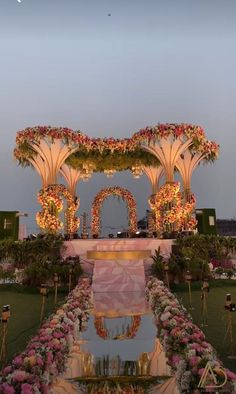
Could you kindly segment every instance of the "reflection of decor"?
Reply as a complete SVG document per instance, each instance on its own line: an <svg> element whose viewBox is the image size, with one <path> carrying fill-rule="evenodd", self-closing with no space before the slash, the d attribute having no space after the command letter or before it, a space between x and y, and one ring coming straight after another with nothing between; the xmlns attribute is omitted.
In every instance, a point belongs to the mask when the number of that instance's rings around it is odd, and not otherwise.
<svg viewBox="0 0 236 394"><path fill-rule="evenodd" d="M216 353L210 344L206 341L204 333L192 321L186 309L182 306L174 295L165 287L163 283L155 278L150 278L147 284L146 293L155 318L160 340L166 353L168 359L168 363L174 372L181 392L194 392L198 385L201 376L208 361L209 361L216 372L218 368L223 366L217 357ZM228 379L228 383L224 388L225 392L233 392L233 387L232 382L236 379L236 375L229 370L225 369ZM220 374L218 377L220 382L221 377Z"/></svg>
<svg viewBox="0 0 236 394"><path fill-rule="evenodd" d="M91 306L91 289L87 279L83 279L79 283L77 287L71 292L67 299L65 304L60 307L42 326L35 337L31 339L23 353L14 357L10 365L3 369L0 380L0 393L48 393L51 384L65 368L72 342L76 339L76 326L78 321L80 321L80 331L84 331L86 326Z"/></svg>
<svg viewBox="0 0 236 394"><path fill-rule="evenodd" d="M100 232L100 220L101 208L104 200L111 195L115 195L121 198L126 201L128 207L129 215L129 231L134 234L137 230L137 222L136 203L131 193L126 189L116 186L114 187L110 187L103 189L98 193L93 202L92 209L92 222L91 226L92 234L98 236Z"/></svg>
<svg viewBox="0 0 236 394"><path fill-rule="evenodd" d="M96 329L96 332L98 336L105 340L107 339L120 340L131 339L135 337L139 328L141 321L141 316L139 315L135 315L131 317L131 323L130 327L128 324L126 331L124 333L111 337L107 329L105 328L104 323L104 317L100 316L95 316L94 319L94 325Z"/></svg>
<svg viewBox="0 0 236 394"><path fill-rule="evenodd" d="M42 205L43 211L37 213L36 218L37 224L44 230L50 233L55 233L64 227L59 217L59 213L63 210L63 201L60 195L61 195L65 198L67 202L66 219L66 229L69 234L75 233L79 226L79 218L75 218L75 212L77 211L79 204L78 198L72 196L70 192L66 188L64 185L51 185L41 190L38 195L38 202Z"/></svg>
<svg viewBox="0 0 236 394"><path fill-rule="evenodd" d="M191 216L194 208L195 200L193 194L190 201L183 205L182 200L182 194L180 191L180 183L175 182L173 183L167 183L160 188L158 193L150 198L149 201L150 204L155 213L156 219L156 227L158 231L163 232L179 231L184 228L193 229L196 225L196 220Z"/></svg>
<svg viewBox="0 0 236 394"><path fill-rule="evenodd" d="M145 375L149 375L150 363L150 359L148 353L145 352L141 354L137 363L138 369L138 375L145 376Z"/></svg>
<svg viewBox="0 0 236 394"><path fill-rule="evenodd" d="M129 375L125 376L107 376L85 377L79 377L75 379L83 391L85 385L85 389L87 393L106 394L143 394L149 392L150 388L154 383L159 389L159 384L163 383L163 380L165 380L165 377L139 376L131 376Z"/></svg>

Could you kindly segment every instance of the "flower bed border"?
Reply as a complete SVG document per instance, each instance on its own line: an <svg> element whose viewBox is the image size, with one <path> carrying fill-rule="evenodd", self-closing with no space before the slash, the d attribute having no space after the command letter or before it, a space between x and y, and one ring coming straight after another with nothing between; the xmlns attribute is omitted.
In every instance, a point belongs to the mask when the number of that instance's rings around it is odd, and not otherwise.
<svg viewBox="0 0 236 394"><path fill-rule="evenodd" d="M155 323L159 332L158 335L163 346L169 364L175 376L181 393L194 393L196 394L201 392L197 388L207 362L211 362L212 368L217 375L217 369L220 378L220 370L223 366L222 362L217 358L216 352L210 344L206 341L204 333L200 330L198 326L193 323L191 318L186 309L182 306L173 293L170 292L163 282L155 278L149 278L146 287L146 294L155 318ZM234 392L234 386L236 382L236 374L224 368L227 378L227 382L224 388L225 392L230 393Z"/></svg>
<svg viewBox="0 0 236 394"><path fill-rule="evenodd" d="M87 278L83 278L79 282L75 289L69 295L65 304L56 311L42 326L39 330L36 336L31 339L24 352L14 358L11 363L3 369L0 381L0 394L47 394L53 381L60 373L64 371L71 344L76 338L76 327L80 331L84 331L92 304L91 303L91 287ZM79 322L79 327L76 326Z"/></svg>

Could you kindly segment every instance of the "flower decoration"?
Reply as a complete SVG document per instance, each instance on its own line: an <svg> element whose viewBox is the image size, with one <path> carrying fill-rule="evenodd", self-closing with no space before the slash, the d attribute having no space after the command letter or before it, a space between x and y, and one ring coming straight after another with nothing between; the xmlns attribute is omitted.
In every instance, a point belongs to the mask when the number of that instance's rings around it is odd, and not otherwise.
<svg viewBox="0 0 236 394"><path fill-rule="evenodd" d="M63 228L63 222L60 220L59 215L63 208L63 202L61 195L66 199L67 203L66 217L67 231L70 234L75 233L78 228L80 223L79 218L75 217L75 214L79 206L79 200L77 197L73 197L64 185L51 185L46 188L42 189L38 194L38 202L42 205L43 211L37 213L36 218L37 224L43 229L51 233L55 233Z"/></svg>
<svg viewBox="0 0 236 394"><path fill-rule="evenodd" d="M65 304L58 309L42 326L35 337L30 340L24 352L17 356L15 356L10 365L4 368L0 380L0 394L13 393L34 394L45 393L49 393L51 383L60 373L64 371L71 344L77 338L77 331L84 331L89 316L89 312L91 308L91 288L87 279L82 279L74 290L70 294Z"/></svg>
<svg viewBox="0 0 236 394"><path fill-rule="evenodd" d="M120 340L131 339L135 337L140 326L141 320L141 316L139 315L133 315L131 319L131 324L130 326L128 325L126 332L122 334L118 335L115 336L111 338L108 331L104 326L104 317L98 316L97 315L94 319L94 325L96 329L96 332L98 336L105 340L107 339Z"/></svg>
<svg viewBox="0 0 236 394"><path fill-rule="evenodd" d="M181 305L177 299L162 282L155 278L150 278L146 287L146 294L155 317L155 321L158 331L160 340L162 344L170 366L175 374L179 387L180 392L192 393L196 390L201 376L207 363L210 362L220 381L222 378L220 368L222 364L218 358L214 349L206 340L204 333L193 323L191 318L186 309ZM225 369L227 375L228 381L223 390L228 393L233 392L233 383L236 379L236 375L229 370Z"/></svg>
<svg viewBox="0 0 236 394"><path fill-rule="evenodd" d="M182 139L187 139L192 138L196 145L200 143L205 139L205 133L203 129L198 125L184 124L171 124L168 123L164 124L160 124L142 129L138 132L133 135L132 139L135 141L149 144L153 140L167 139L167 138L171 137L175 139L181 138Z"/></svg>
<svg viewBox="0 0 236 394"><path fill-rule="evenodd" d="M156 226L157 230L161 232L170 231L179 231L183 229L195 229L197 222L192 216L194 210L195 202L195 198L193 194L191 196L189 201L183 204L182 199L182 194L180 190L180 182L175 182L173 183L167 183L161 187L156 195L151 196L149 203L152 209L154 210L156 218Z"/></svg>
<svg viewBox="0 0 236 394"><path fill-rule="evenodd" d="M93 202L92 209L92 222L91 227L93 235L100 235L100 220L101 208L104 200L111 195L115 195L120 197L126 201L128 207L129 215L129 229L131 233L137 232L137 222L136 203L131 193L126 189L118 186L114 186L116 187L111 187L105 188L100 191L95 198Z"/></svg>

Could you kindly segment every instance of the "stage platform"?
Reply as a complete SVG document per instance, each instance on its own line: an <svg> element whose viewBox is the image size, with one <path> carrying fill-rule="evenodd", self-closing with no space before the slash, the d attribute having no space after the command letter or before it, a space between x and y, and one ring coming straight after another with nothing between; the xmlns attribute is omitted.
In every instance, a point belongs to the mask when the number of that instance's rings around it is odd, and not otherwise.
<svg viewBox="0 0 236 394"><path fill-rule="evenodd" d="M168 259L171 251L173 240L165 240L149 238L130 238L123 239L118 238L114 239L89 239L85 240L81 239L68 241L64 243L66 247L64 253L64 257L71 256L79 256L82 267L85 273L93 277L92 289L94 293L129 292L144 292L145 288L145 273L148 272L153 261L151 257L159 247L164 258Z"/></svg>
<svg viewBox="0 0 236 394"><path fill-rule="evenodd" d="M170 256L172 245L174 240L165 239L145 238L115 238L111 239L79 239L67 241L63 242L66 247L64 253L64 257L70 256L74 256L79 255L82 259L91 260L97 260L101 259L106 260L105 256L107 253L107 260L116 258L117 253L117 258L121 259L122 254L129 254L129 260L130 258L130 252L136 252L133 254L136 254L135 259L140 258L146 259L150 257L160 246L161 253L166 259Z"/></svg>

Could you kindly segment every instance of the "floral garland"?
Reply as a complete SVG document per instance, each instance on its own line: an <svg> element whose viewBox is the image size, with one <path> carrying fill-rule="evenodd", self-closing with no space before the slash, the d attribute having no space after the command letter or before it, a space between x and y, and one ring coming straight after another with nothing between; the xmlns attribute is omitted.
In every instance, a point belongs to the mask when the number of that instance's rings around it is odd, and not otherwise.
<svg viewBox="0 0 236 394"><path fill-rule="evenodd" d="M111 338L108 331L104 326L104 318L100 316L96 316L94 319L94 325L96 329L96 332L98 336L105 340L108 339L118 340L131 339L135 337L140 326L141 320L141 316L139 315L135 315L133 316L132 317L132 321L131 326L128 326L126 333L120 335L116 335L116 336Z"/></svg>
<svg viewBox="0 0 236 394"><path fill-rule="evenodd" d="M28 164L28 158L35 154L32 144L35 143L39 143L42 138L52 142L56 139L60 139L64 144L69 145L76 146L83 151L91 152L98 151L100 154L105 151L116 152L130 152L136 149L137 143L132 139L126 138L122 139L108 138L98 138L92 139L80 131L74 131L68 128L45 126L36 126L34 127L29 127L24 130L18 132L16 136L16 147L14 150L14 156L21 164Z"/></svg>
<svg viewBox="0 0 236 394"><path fill-rule="evenodd" d="M133 135L132 139L138 142L145 142L149 143L153 140L157 140L166 139L171 136L175 139L180 138L187 138L187 139L191 138L198 144L205 139L205 133L202 127L196 125L186 124L171 124L165 123L167 124L160 124L142 129L138 132Z"/></svg>
<svg viewBox="0 0 236 394"><path fill-rule="evenodd" d="M219 150L220 148L218 144L216 142L208 140L203 140L197 147L193 147L192 151L196 151L203 154L203 159L208 162L216 160L219 154Z"/></svg>
<svg viewBox="0 0 236 394"><path fill-rule="evenodd" d="M126 189L118 186L110 187L102 189L97 195L94 200L92 206L92 222L91 227L93 235L100 235L100 221L101 207L104 200L111 195L115 195L119 196L127 202L128 209L129 213L129 229L131 233L135 233L137 230L137 222L136 203L131 193Z"/></svg>
<svg viewBox="0 0 236 394"><path fill-rule="evenodd" d="M64 143L69 144L76 144L81 145L85 144L90 143L89 137L84 134L80 131L74 131L68 128L59 127L43 126L37 126L33 127L29 127L24 130L18 132L16 136L16 144L20 146L26 143L34 142L38 142L42 139L48 138L52 141L55 139L61 139Z"/></svg>
<svg viewBox="0 0 236 394"><path fill-rule="evenodd" d="M146 294L155 317L155 321L158 331L160 340L164 348L170 366L175 374L181 393L184 392L200 394L197 388L200 378L208 361L210 361L215 373L218 374L219 381L223 378L219 369L222 365L221 361L217 358L216 353L210 344L206 342L204 333L192 322L191 318L186 309L182 306L174 295L166 288L162 282L155 278L150 278L146 287ZM228 379L223 391L229 393L233 392L233 386L236 382L236 374L226 369L225 370Z"/></svg>
<svg viewBox="0 0 236 394"><path fill-rule="evenodd" d="M67 201L66 219L67 223L67 230L69 234L76 232L79 226L80 222L79 218L76 217L75 214L79 206L79 198L74 198L64 185L51 185L46 188L40 190L38 194L38 202L42 205L43 211L36 214L36 221L39 227L51 233L55 233L63 228L63 222L59 219L58 214L62 211L63 207L63 201L60 195L62 195Z"/></svg>
<svg viewBox="0 0 236 394"><path fill-rule="evenodd" d="M16 147L14 151L15 158L22 164L29 165L28 158L36 154L32 145L34 143L39 143L42 138L52 143L55 139L60 139L63 143L74 147L78 146L78 150L86 156L88 160L95 160L94 154L100 156L110 154L112 158L114 153L117 155L136 152L138 158L140 150L140 143L150 143L153 139L158 140L171 136L176 139L193 138L193 145L192 149L205 153L205 161L212 161L216 159L218 155L219 147L215 142L206 140L204 131L200 126L188 124L170 124L158 124L152 127L147 127L134 134L131 138L117 139L112 137L108 138L91 138L80 131L74 131L68 128L45 126L41 126L29 127L18 132L16 136ZM100 160L98 159L98 165L101 166ZM156 159L153 160L155 166Z"/></svg>
<svg viewBox="0 0 236 394"><path fill-rule="evenodd" d="M155 213L156 219L156 226L157 230L161 232L174 230L177 231L188 228L189 230L195 228L197 223L195 219L192 215L196 201L194 195L192 194L189 202L182 204L182 194L180 190L180 182L175 182L173 183L167 183L160 188L158 193L149 199L149 203Z"/></svg>
<svg viewBox="0 0 236 394"><path fill-rule="evenodd" d="M27 394L32 394L49 393L50 386L53 381L60 373L64 371L66 362L71 344L76 338L76 330L84 331L85 330L91 307L91 288L87 279L82 279L74 290L70 294L65 304L53 315L45 322L34 338L30 340L24 352L17 356L12 360L11 364L4 368L0 380L0 394L12 394L16 393ZM79 321L79 327L76 326Z"/></svg>

